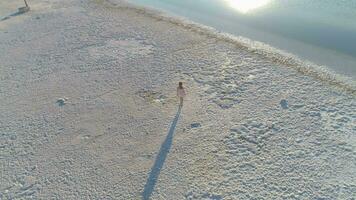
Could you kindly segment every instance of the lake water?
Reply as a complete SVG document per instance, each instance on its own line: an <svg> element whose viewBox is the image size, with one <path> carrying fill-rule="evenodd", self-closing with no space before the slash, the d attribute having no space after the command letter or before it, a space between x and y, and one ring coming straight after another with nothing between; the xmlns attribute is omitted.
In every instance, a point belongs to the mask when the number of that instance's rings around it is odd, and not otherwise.
<svg viewBox="0 0 356 200"><path fill-rule="evenodd" d="M323 65L336 72L356 79L356 0L131 0L131 2L165 11L174 15L182 16L192 21L213 27L217 30L263 42L298 56L303 59L311 61L319 65Z"/></svg>

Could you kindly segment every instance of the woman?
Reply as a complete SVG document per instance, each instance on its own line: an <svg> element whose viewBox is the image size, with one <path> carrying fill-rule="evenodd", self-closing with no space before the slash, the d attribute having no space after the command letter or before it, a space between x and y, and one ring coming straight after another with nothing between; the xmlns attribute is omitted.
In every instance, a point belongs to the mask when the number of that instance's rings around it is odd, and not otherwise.
<svg viewBox="0 0 356 200"><path fill-rule="evenodd" d="M185 88L184 90L183 83L181 82L179 82L179 86L177 88L177 95L180 99L180 106L183 106L183 99L186 95Z"/></svg>

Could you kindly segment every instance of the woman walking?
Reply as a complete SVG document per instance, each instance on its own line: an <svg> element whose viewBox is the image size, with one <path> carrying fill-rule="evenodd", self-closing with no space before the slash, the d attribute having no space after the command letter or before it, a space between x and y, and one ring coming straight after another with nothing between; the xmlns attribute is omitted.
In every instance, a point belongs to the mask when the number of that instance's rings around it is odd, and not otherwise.
<svg viewBox="0 0 356 200"><path fill-rule="evenodd" d="M181 82L179 82L179 86L177 88L177 95L180 99L180 105L182 108L183 104L183 99L186 95L185 88L184 90L183 83Z"/></svg>

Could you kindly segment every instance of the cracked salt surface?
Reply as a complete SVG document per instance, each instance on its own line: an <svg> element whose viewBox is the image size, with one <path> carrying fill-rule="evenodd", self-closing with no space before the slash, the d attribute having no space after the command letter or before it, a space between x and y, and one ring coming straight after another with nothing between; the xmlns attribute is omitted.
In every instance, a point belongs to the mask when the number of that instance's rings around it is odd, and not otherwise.
<svg viewBox="0 0 356 200"><path fill-rule="evenodd" d="M77 0L64 1L38 1L48 9L36 11L36 7L23 18L11 18L6 21L6 33L0 33L0 79L0 168L1 172L0 199L141 199L146 187L152 199L354 199L356 192L356 181L355 133L356 107L355 96L318 79L303 75L294 69L274 62L233 44L183 25L169 21L119 2L115 5L102 1L85 2ZM175 97L177 82L183 80L188 94L171 138L169 148L160 149L165 140L177 110L178 101ZM154 179L155 186L144 185ZM68 106L66 97L70 97Z"/></svg>

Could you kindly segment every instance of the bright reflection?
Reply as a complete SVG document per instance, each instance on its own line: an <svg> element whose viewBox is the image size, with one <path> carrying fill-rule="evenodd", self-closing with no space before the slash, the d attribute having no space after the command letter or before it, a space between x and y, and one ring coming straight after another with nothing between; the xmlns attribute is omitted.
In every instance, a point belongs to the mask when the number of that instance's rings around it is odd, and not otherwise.
<svg viewBox="0 0 356 200"><path fill-rule="evenodd" d="M246 13L254 9L267 5L271 0L225 0L229 5L230 6L235 9L242 13Z"/></svg>

